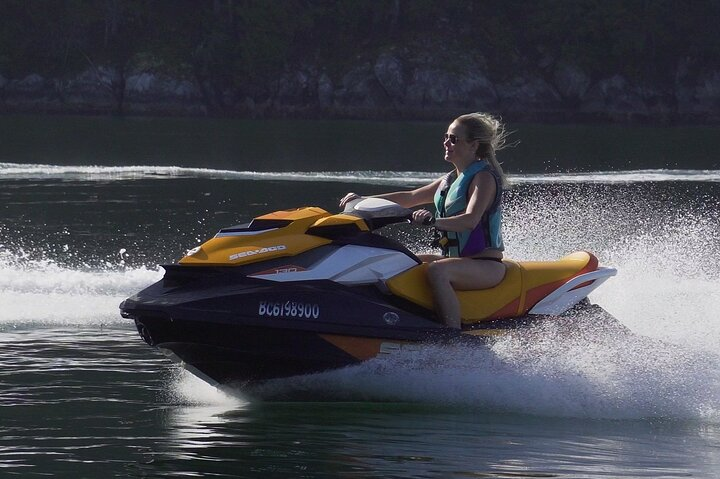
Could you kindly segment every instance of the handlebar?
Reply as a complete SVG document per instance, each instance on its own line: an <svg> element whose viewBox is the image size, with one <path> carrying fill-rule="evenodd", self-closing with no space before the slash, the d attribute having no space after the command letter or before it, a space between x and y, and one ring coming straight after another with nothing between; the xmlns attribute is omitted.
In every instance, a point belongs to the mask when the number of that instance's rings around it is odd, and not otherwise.
<svg viewBox="0 0 720 479"><path fill-rule="evenodd" d="M412 211L386 199L369 197L354 199L346 204L343 213L359 217L363 219L371 230L377 229L390 224L408 222L412 220Z"/></svg>

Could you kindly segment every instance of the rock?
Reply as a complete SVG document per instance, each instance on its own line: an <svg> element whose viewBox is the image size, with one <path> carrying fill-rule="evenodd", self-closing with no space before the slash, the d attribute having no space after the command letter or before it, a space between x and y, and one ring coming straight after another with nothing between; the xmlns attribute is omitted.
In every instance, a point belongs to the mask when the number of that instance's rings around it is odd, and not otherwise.
<svg viewBox="0 0 720 479"><path fill-rule="evenodd" d="M191 81L170 77L162 74L158 74L147 72L139 72L128 76L126 80L126 92L128 101L151 102L155 102L166 101L171 103L185 100L189 100L193 101L199 99L201 95L199 90Z"/></svg>
<svg viewBox="0 0 720 479"><path fill-rule="evenodd" d="M647 117L649 113L647 106L637 88L632 87L622 75L615 75L611 77L601 80L589 89L583 100L582 104L580 108L582 112L597 114L609 114L613 118L619 118L637 115Z"/></svg>
<svg viewBox="0 0 720 479"><path fill-rule="evenodd" d="M595 82L579 66L554 62L551 56L544 57L539 68L536 59L530 58L517 71L531 71L501 83L490 81L481 53L458 54L448 58L446 49L430 44L383 52L372 61L348 60L348 69L341 78L332 78L318 65L311 63L292 68L267 83L254 84L240 90L234 86L221 91L208 84L204 95L199 83L159 71L134 71L123 77L119 71L110 67L90 68L72 75L50 78L32 73L22 78L10 78L0 75L0 98L4 109L9 111L110 112L120 110L118 102L124 101L122 110L130 114L233 114L257 117L318 115L363 118L446 118L449 111L489 110L508 114L518 121L594 121L647 122L669 124L680 122L720 123L720 70L688 57L678 63L673 84L665 79L646 79L644 84L636 84L621 75L608 76Z"/></svg>
<svg viewBox="0 0 720 479"><path fill-rule="evenodd" d="M174 95L180 98L190 99L191 98L200 98L200 93L198 89L192 81L186 80L175 81L173 91Z"/></svg>
<svg viewBox="0 0 720 479"><path fill-rule="evenodd" d="M403 66L400 60L391 54L384 53L379 56L373 68L373 71L381 87L384 89L388 96L394 100L398 100L402 99L405 88Z"/></svg>
<svg viewBox="0 0 720 479"><path fill-rule="evenodd" d="M41 76L37 74L30 74L20 80L10 80L9 85L10 89L20 93L37 93L45 89L46 85L45 79Z"/></svg>
<svg viewBox="0 0 720 479"><path fill-rule="evenodd" d="M717 122L720 117L720 71L715 71L704 74L695 80L694 84L686 80L676 86L675 94L678 106L678 113L682 115L687 115L691 117L703 117Z"/></svg>
<svg viewBox="0 0 720 479"><path fill-rule="evenodd" d="M460 108L468 110L475 109L485 109L497 103L498 96L493 85L482 72L474 68L455 74L441 69L419 68L414 71L409 85L407 85L405 97L405 104L412 107L421 108Z"/></svg>
<svg viewBox="0 0 720 479"><path fill-rule="evenodd" d="M450 86L448 93L448 100L451 105L461 107L466 107L471 109L480 110L488 109L497 104L498 99L498 95L494 86L483 73L477 70L469 70L461 75L454 84Z"/></svg>
<svg viewBox="0 0 720 479"><path fill-rule="evenodd" d="M314 68L310 67L304 67L298 70L286 71L279 79L275 88L276 92L274 100L278 106L287 105L306 105L314 103L317 99L317 74Z"/></svg>
<svg viewBox="0 0 720 479"><path fill-rule="evenodd" d="M671 124L675 120L676 102L673 90L668 87L661 88L652 86L635 87L635 89L642 100L647 110L648 117L643 120L650 120L655 123L662 124Z"/></svg>
<svg viewBox="0 0 720 479"><path fill-rule="evenodd" d="M111 67L105 67L101 66L101 67L89 69L87 71L91 77L96 81L104 85L110 86L117 83L121 81L121 76L119 72L115 68Z"/></svg>
<svg viewBox="0 0 720 479"><path fill-rule="evenodd" d="M129 93L142 94L159 90L158 80L155 75L148 73L137 74L128 76L126 83L127 85L127 89Z"/></svg>
<svg viewBox="0 0 720 479"><path fill-rule="evenodd" d="M94 102L111 99L111 76L107 75L106 71L98 71L94 69L88 69L76 76L68 78L64 81L62 93L66 101L73 103L81 103Z"/></svg>
<svg viewBox="0 0 720 479"><path fill-rule="evenodd" d="M554 77L554 85L556 89L564 99L580 101L586 93L591 83L589 76L577 66L562 63L555 68Z"/></svg>
<svg viewBox="0 0 720 479"><path fill-rule="evenodd" d="M561 100L560 96L556 90L542 78L532 77L526 78L517 76L510 82L496 86L502 109L509 111L522 112L550 110L558 110L561 106Z"/></svg>
<svg viewBox="0 0 720 479"><path fill-rule="evenodd" d="M385 108L392 105L391 99L380 84L369 64L365 64L358 67L354 68L344 75L341 81L341 87L335 91L334 100L335 105L342 107Z"/></svg>
<svg viewBox="0 0 720 479"><path fill-rule="evenodd" d="M332 81L327 74L323 73L318 79L317 88L317 94L320 106L325 108L331 106L333 100L334 90Z"/></svg>
<svg viewBox="0 0 720 479"><path fill-rule="evenodd" d="M450 74L446 71L430 69L418 69L413 72L410 84L408 85L405 97L405 103L412 107L425 108L431 106L439 106L447 103L448 93L452 79Z"/></svg>
<svg viewBox="0 0 720 479"><path fill-rule="evenodd" d="M718 113L718 108L720 105L720 71L714 71L700 79L696 95L701 104L705 105L705 109L713 110Z"/></svg>

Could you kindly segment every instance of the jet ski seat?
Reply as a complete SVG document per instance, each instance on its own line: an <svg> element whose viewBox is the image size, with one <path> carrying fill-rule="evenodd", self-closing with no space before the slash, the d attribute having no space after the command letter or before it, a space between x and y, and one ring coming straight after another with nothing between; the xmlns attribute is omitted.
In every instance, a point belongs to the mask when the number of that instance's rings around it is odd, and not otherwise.
<svg viewBox="0 0 720 479"><path fill-rule="evenodd" d="M590 252L581 251L570 254L556 261L524 261L502 260L507 268L506 277L496 286L490 289L467 291L456 291L461 305L461 319L464 324L471 324L483 321L523 316L536 304L546 296L571 279L582 274L594 271L598 268L598 259ZM430 288L426 275L427 264L423 263L388 280L385 284L393 294L426 308L433 309L434 305Z"/></svg>

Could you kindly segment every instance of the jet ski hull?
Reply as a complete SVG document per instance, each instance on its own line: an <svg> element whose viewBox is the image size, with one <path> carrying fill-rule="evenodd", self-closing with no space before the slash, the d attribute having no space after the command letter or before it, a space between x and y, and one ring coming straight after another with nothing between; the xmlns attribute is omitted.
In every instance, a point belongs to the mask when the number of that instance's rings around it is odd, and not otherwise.
<svg viewBox="0 0 720 479"><path fill-rule="evenodd" d="M533 325L549 318L541 316L528 316L478 325L460 332L441 327L411 331L387 330L374 336L345 333L332 333L294 328L279 324L260 326L252 318L236 319L233 324L223 321L216 322L205 319L186 320L155 313L138 313L123 309L125 317L133 317L139 334L147 344L158 348L172 360L210 384L217 386L240 386L260 383L268 380L285 378L329 371L360 364L371 359L393 353L404 348L426 344L484 344L490 338ZM620 324L598 306L585 302L567 313L568 317L588 312L607 323L609 317L616 326Z"/></svg>
<svg viewBox="0 0 720 479"><path fill-rule="evenodd" d="M360 360L323 339L319 334L280 328L269 331L265 328L241 325L220 325L206 322L190 321L174 321L167 318L143 317L135 320L138 331L146 342L159 348L167 355L210 384L218 385L254 383L270 379L288 377L335 369L357 364Z"/></svg>
<svg viewBox="0 0 720 479"><path fill-rule="evenodd" d="M231 269L221 272L193 268L192 275L202 279L200 286L193 281L184 286L177 286L177 278L166 278L124 301L120 307L122 316L133 319L141 336L149 345L158 347L169 356L212 384L245 383L319 372L360 363L377 355L385 342L418 342L458 334L431 320L433 313L404 304L403 300L382 293L373 287L347 287L328 281L296 283L279 283L245 277Z"/></svg>
<svg viewBox="0 0 720 479"><path fill-rule="evenodd" d="M456 342L484 343L489 338L548 319L542 316L530 316L479 323L460 331L449 329L431 319L432 311L411 313L388 301L382 294L339 287L335 284L269 284L226 287L225 294L209 299L203 293L175 292L164 287L161 281L123 302L120 308L124 317L134 319L139 334L146 343L158 348L170 358L210 384L221 386L254 384L268 380L317 373L352 366L411 345ZM307 317L291 317L280 317L280 310L266 315L257 313L269 307L267 297L284 298L286 303L316 304L320 310L319 318ZM598 307L585 302L572 311L593 309Z"/></svg>

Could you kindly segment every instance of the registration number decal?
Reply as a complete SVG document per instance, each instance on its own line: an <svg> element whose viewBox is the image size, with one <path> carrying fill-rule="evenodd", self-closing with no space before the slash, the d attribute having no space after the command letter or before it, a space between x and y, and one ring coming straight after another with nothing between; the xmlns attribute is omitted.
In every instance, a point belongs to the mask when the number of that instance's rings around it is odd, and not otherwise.
<svg viewBox="0 0 720 479"><path fill-rule="evenodd" d="M258 309L258 315L272 317L309 318L317 319L320 315L320 308L318 304L314 303L304 303L292 301L260 301Z"/></svg>

